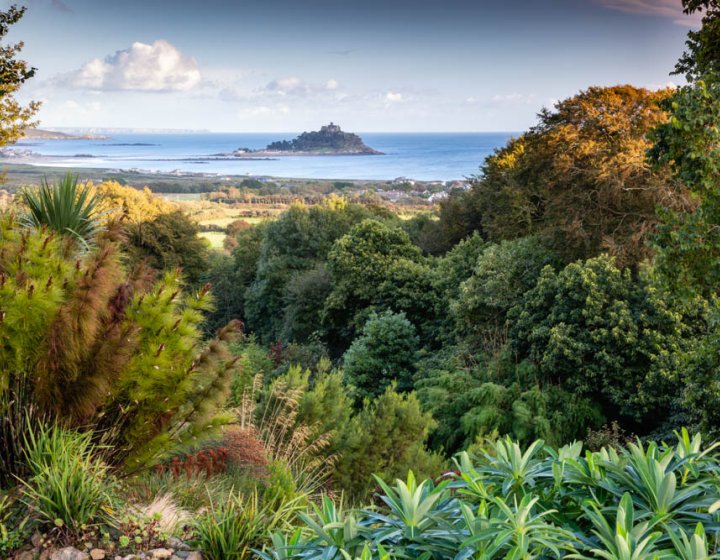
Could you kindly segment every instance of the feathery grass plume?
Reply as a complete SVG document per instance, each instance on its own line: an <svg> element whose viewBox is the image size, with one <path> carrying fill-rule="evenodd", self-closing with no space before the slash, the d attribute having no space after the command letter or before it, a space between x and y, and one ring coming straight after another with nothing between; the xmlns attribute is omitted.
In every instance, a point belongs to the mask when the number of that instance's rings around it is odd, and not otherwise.
<svg viewBox="0 0 720 560"><path fill-rule="evenodd" d="M29 229L21 226L12 214L0 215L0 451L0 485L7 487L22 470L22 440L16 436L34 432L42 419L91 432L94 442L102 444L105 461L113 467L143 468L171 449L203 436L232 418L219 414L238 364L226 346L238 335L240 325L234 324L219 332L219 338L204 344L200 326L211 301L208 286L196 293L183 294L181 273L177 270L156 281L152 273L143 267L128 275L121 264L117 231L111 223L82 254L71 249L75 240L44 227ZM20 412L33 411L28 423Z"/></svg>
<svg viewBox="0 0 720 560"><path fill-rule="evenodd" d="M101 205L102 197L88 185L79 185L78 176L68 173L58 183L50 184L46 179L42 180L40 187L36 190L24 189L21 194L22 201L28 208L28 213L23 217L23 221L28 227L37 228L45 226L64 235L71 235L86 246L90 243L101 227L102 214Z"/></svg>
<svg viewBox="0 0 720 560"><path fill-rule="evenodd" d="M105 368L100 370L94 362L94 350L101 334L105 334L103 328L111 318L110 300L117 294L118 288L116 280L121 274L117 246L107 243L88 255L83 274L76 279L76 284L58 311L48 334L46 356L37 364L36 373L35 397L42 408L53 411L54 416L66 416L73 419L84 420L90 417L101 403L125 362L122 351L117 353L118 361L114 363L105 363ZM114 350L118 350L122 347L116 343Z"/></svg>
<svg viewBox="0 0 720 560"><path fill-rule="evenodd" d="M279 461L288 469L299 492L310 495L329 490L329 484L337 457L327 454L332 442L333 432L320 432L317 426L304 424L298 418L301 397L307 388L307 384L290 384L285 377L277 379L268 387L262 403L259 407L256 393L261 387L261 377L257 375L252 385L246 389L241 405L236 413L243 429L252 430L266 451L268 459L272 461ZM299 368L295 368L295 376L303 375Z"/></svg>

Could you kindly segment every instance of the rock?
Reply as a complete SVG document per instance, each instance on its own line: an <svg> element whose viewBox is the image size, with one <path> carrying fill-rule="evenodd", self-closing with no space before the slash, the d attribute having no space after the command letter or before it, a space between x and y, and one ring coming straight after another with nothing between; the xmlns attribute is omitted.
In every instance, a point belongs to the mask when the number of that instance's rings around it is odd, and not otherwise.
<svg viewBox="0 0 720 560"><path fill-rule="evenodd" d="M94 560L103 560L106 556L106 552L101 549L95 548L90 551L90 557Z"/></svg>
<svg viewBox="0 0 720 560"><path fill-rule="evenodd" d="M171 537L167 539L167 544L171 547L176 551L189 551L190 549L186 543L175 537Z"/></svg>
<svg viewBox="0 0 720 560"><path fill-rule="evenodd" d="M36 531L32 536L31 538L31 542L32 546L38 549L41 547L42 543L42 536L40 533Z"/></svg>
<svg viewBox="0 0 720 560"><path fill-rule="evenodd" d="M89 560L90 556L86 553L79 550L73 547L67 547L60 550L54 551L50 557L50 560Z"/></svg>
<svg viewBox="0 0 720 560"><path fill-rule="evenodd" d="M22 551L16 558L16 560L34 560L35 556L35 552L33 551Z"/></svg>
<svg viewBox="0 0 720 560"><path fill-rule="evenodd" d="M169 559L172 555L174 551L167 549L163 548L159 548L154 550L150 551L151 558L158 559Z"/></svg>
<svg viewBox="0 0 720 560"><path fill-rule="evenodd" d="M202 555L200 552L194 551L187 556L186 560L203 560Z"/></svg>

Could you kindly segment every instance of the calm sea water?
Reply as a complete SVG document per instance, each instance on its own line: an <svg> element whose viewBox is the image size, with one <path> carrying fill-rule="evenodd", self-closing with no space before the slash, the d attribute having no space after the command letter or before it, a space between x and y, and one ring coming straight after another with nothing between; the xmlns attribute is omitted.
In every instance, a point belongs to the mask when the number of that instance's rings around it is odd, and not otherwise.
<svg viewBox="0 0 720 560"><path fill-rule="evenodd" d="M506 143L513 133L366 133L361 135L366 144L386 154L375 156L340 156L284 157L271 160L219 159L213 155L230 152L238 148L261 149L274 140L293 139L298 133L277 134L269 133L198 133L194 134L118 134L107 140L74 140L22 141L15 146L19 150L27 150L33 153L23 162L41 165L54 165L72 168L95 168L136 169L167 172L176 170L190 172L242 175L261 175L281 177L341 179L392 179L400 177L422 180L455 180L476 174L485 157Z"/></svg>

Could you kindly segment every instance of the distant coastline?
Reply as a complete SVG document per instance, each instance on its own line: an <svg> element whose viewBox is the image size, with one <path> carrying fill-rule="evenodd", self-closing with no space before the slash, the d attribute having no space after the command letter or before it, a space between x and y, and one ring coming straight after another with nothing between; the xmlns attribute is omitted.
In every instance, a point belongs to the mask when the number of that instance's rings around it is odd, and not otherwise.
<svg viewBox="0 0 720 560"><path fill-rule="evenodd" d="M42 129L24 129L22 139L33 140L107 140L112 139L108 136L93 134L71 134L57 131Z"/></svg>

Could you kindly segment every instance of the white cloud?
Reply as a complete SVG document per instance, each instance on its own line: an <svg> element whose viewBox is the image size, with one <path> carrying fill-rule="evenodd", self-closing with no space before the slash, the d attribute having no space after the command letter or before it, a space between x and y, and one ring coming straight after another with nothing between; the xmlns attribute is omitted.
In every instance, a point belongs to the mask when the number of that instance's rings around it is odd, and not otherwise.
<svg viewBox="0 0 720 560"><path fill-rule="evenodd" d="M277 94L283 96L305 96L338 90L340 86L339 82L334 79L330 79L323 84L311 84L296 76L290 76L273 80L266 85L264 91Z"/></svg>
<svg viewBox="0 0 720 560"><path fill-rule="evenodd" d="M657 16L671 18L676 23L680 25L695 26L699 25L702 15L698 13L691 15L684 15L681 0L592 0L596 3L607 8L622 11L628 13Z"/></svg>
<svg viewBox="0 0 720 560"><path fill-rule="evenodd" d="M387 103L400 103L404 101L404 97L403 97L402 93L390 90L385 94L384 98Z"/></svg>
<svg viewBox="0 0 720 560"><path fill-rule="evenodd" d="M152 45L136 42L127 49L119 51L103 59L96 58L90 61L77 71L63 77L62 82L71 87L82 89L110 91L133 91L158 92L189 91L201 83L201 75L195 60L182 54L176 47L164 40L156 40Z"/></svg>

